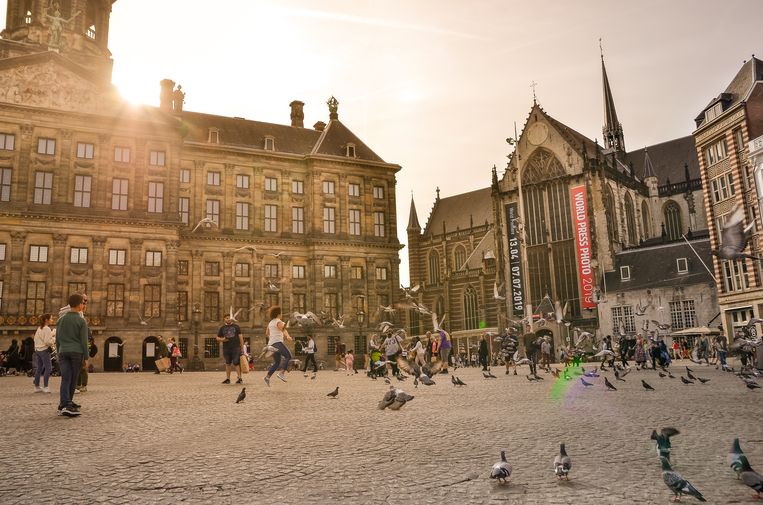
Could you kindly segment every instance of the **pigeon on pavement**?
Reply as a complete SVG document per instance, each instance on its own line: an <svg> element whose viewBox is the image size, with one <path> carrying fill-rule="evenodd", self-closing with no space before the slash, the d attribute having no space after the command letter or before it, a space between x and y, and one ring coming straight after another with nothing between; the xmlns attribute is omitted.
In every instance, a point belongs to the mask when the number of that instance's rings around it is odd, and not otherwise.
<svg viewBox="0 0 763 505"><path fill-rule="evenodd" d="M666 374L662 372L658 372L658 376L661 378L663 378L667 376Z"/></svg>
<svg viewBox="0 0 763 505"><path fill-rule="evenodd" d="M661 457L663 479L668 488L674 493L675 497L674 501L679 501L682 494L687 494L696 498L703 503L707 501L698 490L678 473L672 470L669 460L665 457Z"/></svg>
<svg viewBox="0 0 763 505"><path fill-rule="evenodd" d="M642 379L641 382L644 389L648 391L654 391L654 388Z"/></svg>
<svg viewBox="0 0 763 505"><path fill-rule="evenodd" d="M246 397L246 388L244 387L239 394L235 403L239 404L237 403L243 402Z"/></svg>
<svg viewBox="0 0 763 505"><path fill-rule="evenodd" d="M568 474L571 469L571 458L567 454L565 449L565 445L563 442L560 446L560 453L555 457L554 462L554 472L558 479L565 478L569 480Z"/></svg>
<svg viewBox="0 0 763 505"><path fill-rule="evenodd" d="M697 380L697 378L689 371L687 371L687 378L691 380Z"/></svg>
<svg viewBox="0 0 763 505"><path fill-rule="evenodd" d="M398 410L404 406L407 402L414 399L414 395L410 395L399 389L395 389L395 395L394 399L389 406L389 410Z"/></svg>
<svg viewBox="0 0 763 505"><path fill-rule="evenodd" d="M498 378L489 371L485 372L483 372L483 377L487 379L494 379Z"/></svg>
<svg viewBox="0 0 763 505"><path fill-rule="evenodd" d="M337 386L334 390L326 395L327 396L332 398L336 398L338 395L339 390L339 386Z"/></svg>
<svg viewBox="0 0 763 505"><path fill-rule="evenodd" d="M703 385L704 384L710 381L710 379L703 378L697 377L696 379L700 381Z"/></svg>
<svg viewBox="0 0 763 505"><path fill-rule="evenodd" d="M735 438L732 444L732 447L728 455L727 460L731 468L736 474L738 480L742 472L742 463L741 459L744 455L739 443L739 438Z"/></svg>
<svg viewBox="0 0 763 505"><path fill-rule="evenodd" d="M607 378L606 377L604 378L605 386L606 386L608 390L617 391L617 388L609 382Z"/></svg>
<svg viewBox="0 0 763 505"><path fill-rule="evenodd" d="M581 382L585 387L589 387L593 386L593 384L586 381L581 377Z"/></svg>
<svg viewBox="0 0 763 505"><path fill-rule="evenodd" d="M689 380L681 376L681 382L688 385L689 384L693 384L694 382L693 380Z"/></svg>
<svg viewBox="0 0 763 505"><path fill-rule="evenodd" d="M746 456L742 455L740 456L741 468L740 476L743 483L755 491L757 492L753 497L758 499L761 498L761 492L763 492L763 477L751 468Z"/></svg>
<svg viewBox="0 0 763 505"><path fill-rule="evenodd" d="M670 427L661 428L660 434L654 429L650 438L656 442L656 447L658 456L666 458L668 461L670 458L670 452L671 444L670 439L671 437L680 433L677 429Z"/></svg>
<svg viewBox="0 0 763 505"><path fill-rule="evenodd" d="M505 451L501 451L501 460L493 465L491 470L490 479L498 479L500 484L505 484L507 479L511 476L512 469L507 460L505 455Z"/></svg>
<svg viewBox="0 0 763 505"><path fill-rule="evenodd" d="M419 378L420 382L425 385L428 386L434 385L437 383L426 375L422 373Z"/></svg>

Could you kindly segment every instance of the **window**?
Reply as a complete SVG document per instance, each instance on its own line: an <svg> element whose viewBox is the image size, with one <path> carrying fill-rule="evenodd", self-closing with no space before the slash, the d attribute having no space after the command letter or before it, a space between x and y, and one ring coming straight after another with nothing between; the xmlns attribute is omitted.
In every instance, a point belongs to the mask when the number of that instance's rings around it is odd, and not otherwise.
<svg viewBox="0 0 763 505"><path fill-rule="evenodd" d="M149 165L154 166L165 166L165 151L150 151L149 158Z"/></svg>
<svg viewBox="0 0 763 505"><path fill-rule="evenodd" d="M109 265L114 265L121 266L125 265L126 255L126 249L109 249Z"/></svg>
<svg viewBox="0 0 763 505"><path fill-rule="evenodd" d="M208 142L211 143L219 144L220 140L219 136L219 132L218 128L210 127L208 131Z"/></svg>
<svg viewBox="0 0 763 505"><path fill-rule="evenodd" d="M454 264L456 270L461 270L465 263L466 259L466 248L462 245L458 245L455 250L454 255Z"/></svg>
<svg viewBox="0 0 763 505"><path fill-rule="evenodd" d="M676 240L680 238L682 234L682 228L681 211L678 205L671 200L666 203L663 209L665 230L666 237L670 240Z"/></svg>
<svg viewBox="0 0 763 505"><path fill-rule="evenodd" d="M336 265L324 265L324 277L326 278L330 278L334 279L337 278L337 269Z"/></svg>
<svg viewBox="0 0 763 505"><path fill-rule="evenodd" d="M219 226L220 202L219 200L206 200L206 213L205 217L212 220Z"/></svg>
<svg viewBox="0 0 763 505"><path fill-rule="evenodd" d="M338 302L338 293L327 293L324 297L324 309L327 313L333 317L337 317L339 313Z"/></svg>
<svg viewBox="0 0 763 505"><path fill-rule="evenodd" d="M36 172L35 177L34 203L47 205L51 204L53 179L53 173L47 172Z"/></svg>
<svg viewBox="0 0 763 505"><path fill-rule="evenodd" d="M189 275L189 261L187 260L178 260L177 265L177 275L185 276Z"/></svg>
<svg viewBox="0 0 763 505"><path fill-rule="evenodd" d="M277 178L267 177L265 179L265 191L273 192L277 191Z"/></svg>
<svg viewBox="0 0 763 505"><path fill-rule="evenodd" d="M714 119L719 116L722 112L722 102L718 102L709 108L705 111L705 121L710 121Z"/></svg>
<svg viewBox="0 0 763 505"><path fill-rule="evenodd" d="M621 266L620 268L620 272L621 280L624 281L630 280L630 266Z"/></svg>
<svg viewBox="0 0 763 505"><path fill-rule="evenodd" d="M741 260L730 261L728 260L723 260L722 265L722 269L724 280L724 287L726 292L740 291L749 288L749 280L746 262Z"/></svg>
<svg viewBox="0 0 763 505"><path fill-rule="evenodd" d="M148 213L163 213L163 183L155 182L149 182L148 189Z"/></svg>
<svg viewBox="0 0 763 505"><path fill-rule="evenodd" d="M8 168L0 169L0 200L5 202L10 201L11 181L12 171Z"/></svg>
<svg viewBox="0 0 763 505"><path fill-rule="evenodd" d="M241 189L249 189L250 185L250 180L248 175L237 174L236 177L236 188Z"/></svg>
<svg viewBox="0 0 763 505"><path fill-rule="evenodd" d="M15 135L9 134L0 133L0 150L14 150L15 142Z"/></svg>
<svg viewBox="0 0 763 505"><path fill-rule="evenodd" d="M630 194L626 192L625 199L625 210L627 229L628 241L630 245L638 245L638 235L636 225L634 204Z"/></svg>
<svg viewBox="0 0 763 505"><path fill-rule="evenodd" d="M302 293L296 293L292 295L292 309L297 312L304 313L306 312L306 295Z"/></svg>
<svg viewBox="0 0 763 505"><path fill-rule="evenodd" d="M704 150L705 156L705 161L707 166L711 166L727 157L727 148L725 139L720 139L712 144Z"/></svg>
<svg viewBox="0 0 763 505"><path fill-rule="evenodd" d="M219 313L219 292L204 292L204 320L207 321L215 321L215 322L220 320Z"/></svg>
<svg viewBox="0 0 763 505"><path fill-rule="evenodd" d="M278 272L279 270L279 265L277 264L265 264L264 267L264 276L267 278L278 278L279 276Z"/></svg>
<svg viewBox="0 0 763 505"><path fill-rule="evenodd" d="M188 321L188 291L177 291L177 315L176 317L178 322ZM181 349L181 353L186 356L185 351L184 353Z"/></svg>
<svg viewBox="0 0 763 505"><path fill-rule="evenodd" d="M324 233L335 233L335 209L332 207L324 207L323 212L323 229Z"/></svg>
<svg viewBox="0 0 763 505"><path fill-rule="evenodd" d="M219 358L220 352L220 343L213 337L208 337L204 339L204 358ZM218 132L213 132L216 134ZM212 321L212 319L209 320Z"/></svg>
<svg viewBox="0 0 763 505"><path fill-rule="evenodd" d="M0 244L0 261L4 261L6 258L6 244L2 243L4 244Z"/></svg>
<svg viewBox="0 0 763 505"><path fill-rule="evenodd" d="M356 155L355 145L349 142L346 146L346 156L354 158Z"/></svg>
<svg viewBox="0 0 763 505"><path fill-rule="evenodd" d="M265 217L265 221L264 225L266 232L277 232L277 206L273 205L264 205Z"/></svg>
<svg viewBox="0 0 763 505"><path fill-rule="evenodd" d="M145 266L150 267L160 267L162 262L162 251L146 251L145 260Z"/></svg>
<svg viewBox="0 0 763 505"><path fill-rule="evenodd" d="M324 194L334 195L335 193L335 185L334 181L323 181L322 185Z"/></svg>
<svg viewBox="0 0 763 505"><path fill-rule="evenodd" d="M380 212L376 211L378 212L374 212L374 235L377 237L385 237L385 216L384 212Z"/></svg>
<svg viewBox="0 0 763 505"><path fill-rule="evenodd" d="M264 297L266 306L267 307L279 306L280 305L279 294L277 293L265 293Z"/></svg>
<svg viewBox="0 0 763 505"><path fill-rule="evenodd" d="M464 307L465 319L464 321L465 329L475 329L479 328L479 316L477 306L477 294L473 287L470 286L466 288L464 295Z"/></svg>
<svg viewBox="0 0 763 505"><path fill-rule="evenodd" d="M353 265L351 268L351 279L363 279L363 266Z"/></svg>
<svg viewBox="0 0 763 505"><path fill-rule="evenodd" d="M70 251L70 264L88 264L88 249L84 248L72 247Z"/></svg>
<svg viewBox="0 0 763 505"><path fill-rule="evenodd" d="M435 251L431 251L429 255L428 262L428 272L429 284L435 285L440 283L440 267L439 254Z"/></svg>
<svg viewBox="0 0 763 505"><path fill-rule="evenodd" d="M671 330L678 330L686 328L691 328L696 326L696 316L694 300L683 300L681 301L669 302L671 321Z"/></svg>
<svg viewBox="0 0 763 505"><path fill-rule="evenodd" d="M31 281L27 283L26 304L26 314L33 315L38 315L45 312L46 292L46 286L45 282L33 282Z"/></svg>
<svg viewBox="0 0 763 505"><path fill-rule="evenodd" d="M159 317L161 314L161 285L144 285L144 300L143 317L146 318Z"/></svg>
<svg viewBox="0 0 763 505"><path fill-rule="evenodd" d="M620 306L618 307L612 307L613 333L616 333L622 324L626 332L635 332L635 319L632 306Z"/></svg>
<svg viewBox="0 0 763 505"><path fill-rule="evenodd" d="M650 231L651 227L651 220L649 208L646 200L643 200L641 206L642 230L643 238L648 239L651 235Z"/></svg>
<svg viewBox="0 0 763 505"><path fill-rule="evenodd" d="M236 205L235 226L237 230L249 230L249 213L250 207L248 203L242 202L237 202Z"/></svg>
<svg viewBox="0 0 763 505"><path fill-rule="evenodd" d="M251 302L249 293L245 292L236 292L234 296L234 312L239 309L241 309L237 317L238 321L243 322L249 321Z"/></svg>
<svg viewBox="0 0 763 505"><path fill-rule="evenodd" d="M303 265L292 265L292 278L295 279L304 279L305 277L305 266Z"/></svg>
<svg viewBox="0 0 763 505"><path fill-rule="evenodd" d="M186 197L179 197L178 202L179 220L184 224L189 224L189 212L190 198Z"/></svg>
<svg viewBox="0 0 763 505"><path fill-rule="evenodd" d="M106 315L110 317L124 317L124 304L125 300L124 293L124 284L108 284L107 287Z"/></svg>
<svg viewBox="0 0 763 505"><path fill-rule="evenodd" d="M234 267L234 276L239 277L250 277L250 265L247 263L236 263Z"/></svg>
<svg viewBox="0 0 763 505"><path fill-rule="evenodd" d="M94 159L94 145L90 143L83 143L79 142L81 143L77 143L77 152L76 157L82 159Z"/></svg>
<svg viewBox="0 0 763 505"><path fill-rule="evenodd" d="M189 351L188 353L189 345L189 339L186 337L181 337L178 339L178 343L180 350L182 356L190 356Z"/></svg>
<svg viewBox="0 0 763 505"><path fill-rule="evenodd" d="M130 163L130 147L124 147L116 146L114 152L114 161L122 163Z"/></svg>
<svg viewBox="0 0 763 505"><path fill-rule="evenodd" d="M619 237L617 221L615 212L614 199L613 193L609 184L605 184L602 196L607 226L608 236L610 241L618 241Z"/></svg>
<svg viewBox="0 0 763 505"><path fill-rule="evenodd" d="M207 185L214 186L220 186L221 182L221 176L220 172L213 171L209 171L208 173L207 171Z"/></svg>
<svg viewBox="0 0 763 505"><path fill-rule="evenodd" d="M91 188L92 180L91 176L83 175L75 175L74 194L74 206L77 207L89 208L91 201Z"/></svg>
<svg viewBox="0 0 763 505"><path fill-rule="evenodd" d="M269 136L266 136L264 140L264 149L267 150L273 151L275 150L274 145L274 138Z"/></svg>
<svg viewBox="0 0 763 505"><path fill-rule="evenodd" d="M39 138L38 141L37 153L45 155L55 155L56 141L57 140L48 138Z"/></svg>
<svg viewBox="0 0 763 505"><path fill-rule="evenodd" d="M349 234L357 236L361 234L360 211L359 209L349 209Z"/></svg>
<svg viewBox="0 0 763 505"><path fill-rule="evenodd" d="M373 189L373 195L375 199L383 199L384 197L384 188L380 186L374 186Z"/></svg>
<svg viewBox="0 0 763 505"><path fill-rule="evenodd" d="M733 176L731 172L728 172L719 177L711 180L711 192L713 203L716 203L729 198L735 194L735 190L733 182Z"/></svg>
<svg viewBox="0 0 763 505"><path fill-rule="evenodd" d="M679 274L682 273L688 273L688 263L687 258L677 258L676 263L677 261L677 270Z"/></svg>
<svg viewBox="0 0 763 505"><path fill-rule="evenodd" d="M69 282L68 285L68 289L67 293L71 294L74 293L78 293L83 294L87 293L87 287L86 283L78 282Z"/></svg>
<svg viewBox="0 0 763 505"><path fill-rule="evenodd" d="M387 267L376 267L376 280L387 280L388 276L388 272Z"/></svg>
<svg viewBox="0 0 763 505"><path fill-rule="evenodd" d="M39 262L43 263L47 262L48 258L48 246L40 245L31 245L30 248L29 262Z"/></svg>
<svg viewBox="0 0 763 505"><path fill-rule="evenodd" d="M296 234L304 234L304 208L300 207L292 207L292 232Z"/></svg>
<svg viewBox="0 0 763 505"><path fill-rule="evenodd" d="M302 180L293 180L292 183L292 193L297 194L304 194L304 184Z"/></svg>
<svg viewBox="0 0 763 505"><path fill-rule="evenodd" d="M356 183L350 183L348 186L348 192L350 197L360 197L360 184Z"/></svg>
<svg viewBox="0 0 763 505"><path fill-rule="evenodd" d="M190 183L190 170L188 169L181 169L179 173L179 182L182 183Z"/></svg>
<svg viewBox="0 0 763 505"><path fill-rule="evenodd" d="M112 188L112 210L127 210L128 202L128 179L113 179Z"/></svg>
<svg viewBox="0 0 763 505"><path fill-rule="evenodd" d="M219 276L220 272L220 262L205 261L205 276Z"/></svg>

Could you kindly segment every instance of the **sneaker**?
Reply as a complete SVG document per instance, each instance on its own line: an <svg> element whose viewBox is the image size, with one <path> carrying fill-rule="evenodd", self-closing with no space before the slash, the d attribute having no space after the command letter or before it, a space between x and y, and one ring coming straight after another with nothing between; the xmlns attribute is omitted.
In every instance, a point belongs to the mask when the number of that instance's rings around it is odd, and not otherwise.
<svg viewBox="0 0 763 505"><path fill-rule="evenodd" d="M224 379L226 380L222 381L222 384L230 384L230 379Z"/></svg>
<svg viewBox="0 0 763 505"><path fill-rule="evenodd" d="M38 393L42 392L42 390L39 386L35 386L34 391L34 393Z"/></svg>
<svg viewBox="0 0 763 505"><path fill-rule="evenodd" d="M236 384L242 384L243 382L242 378L240 377L239 377L236 382Z"/></svg>
<svg viewBox="0 0 763 505"><path fill-rule="evenodd" d="M284 382L287 382L286 378L284 377L282 373L278 373L280 374L276 374L277 378Z"/></svg>
<svg viewBox="0 0 763 505"><path fill-rule="evenodd" d="M264 376L264 381L269 388L270 386L270 377L266 376L265 378Z"/></svg>
<svg viewBox="0 0 763 505"><path fill-rule="evenodd" d="M72 402L71 401L71 406L77 409L80 409L81 407L82 406L76 403Z"/></svg>
<svg viewBox="0 0 763 505"><path fill-rule="evenodd" d="M308 377L308 375L309 374L305 373L304 372L303 377L307 378L305 377Z"/></svg>
<svg viewBox="0 0 763 505"><path fill-rule="evenodd" d="M61 412L62 415L68 417L75 417L81 415L81 413L78 408L71 406L67 406L62 409Z"/></svg>
<svg viewBox="0 0 763 505"><path fill-rule="evenodd" d="M52 392L50 391L49 387L44 387L43 390L44 393L48 393L48 394Z"/></svg>
<svg viewBox="0 0 763 505"><path fill-rule="evenodd" d="M88 387L84 386L80 388L79 391L81 393L87 392L87 388Z"/></svg>

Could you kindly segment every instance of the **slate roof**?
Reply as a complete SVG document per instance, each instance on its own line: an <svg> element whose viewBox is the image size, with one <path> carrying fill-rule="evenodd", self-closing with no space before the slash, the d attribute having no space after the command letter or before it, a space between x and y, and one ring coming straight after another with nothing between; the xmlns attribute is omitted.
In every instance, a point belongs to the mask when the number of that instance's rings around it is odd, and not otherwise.
<svg viewBox="0 0 763 505"><path fill-rule="evenodd" d="M441 235L443 231L443 222L447 232L452 232L457 229L464 230L470 228L472 222L474 226L483 226L486 222L493 224L493 217L491 193L491 187L485 188L436 200L424 231L425 236Z"/></svg>
<svg viewBox="0 0 763 505"><path fill-rule="evenodd" d="M690 179L700 179L699 163L694 139L692 135L649 146L645 148L632 151L627 153L625 158L627 163L633 163L635 174L643 180L646 176L648 169L646 165L646 153L648 149L648 157L651 162L652 169L657 177L659 185L667 184L668 178L671 183L683 182L685 178L685 170L684 165L688 164Z"/></svg>
<svg viewBox="0 0 763 505"><path fill-rule="evenodd" d="M713 282L709 273L686 242L682 241L673 243L648 247L642 247L621 252L616 255L614 271L606 272L606 286L608 292L634 290ZM712 266L712 259L710 242L708 238L689 241L707 266ZM687 258L688 273L679 274L677 270L677 258ZM621 280L620 266L630 266L630 280L625 281Z"/></svg>
<svg viewBox="0 0 763 505"><path fill-rule="evenodd" d="M412 195L411 200L409 215L409 219L407 227L407 231L411 232L412 231L417 233L421 231L421 228L419 223L416 209L414 200Z"/></svg>
<svg viewBox="0 0 763 505"><path fill-rule="evenodd" d="M755 82L763 80L763 61L757 58L753 57L744 63L736 75L732 80L723 93L712 99L702 110L695 119L697 128L701 127L705 121L704 116L705 111L720 100L724 102L723 111L729 109L744 99Z"/></svg>
<svg viewBox="0 0 763 505"><path fill-rule="evenodd" d="M577 152L581 152L584 145L586 149L586 153L589 158L594 158L597 156L597 145L594 141L550 116L542 108L538 107L538 109L548 120L551 125L574 147ZM598 145L598 149L600 153L603 151L602 147Z"/></svg>

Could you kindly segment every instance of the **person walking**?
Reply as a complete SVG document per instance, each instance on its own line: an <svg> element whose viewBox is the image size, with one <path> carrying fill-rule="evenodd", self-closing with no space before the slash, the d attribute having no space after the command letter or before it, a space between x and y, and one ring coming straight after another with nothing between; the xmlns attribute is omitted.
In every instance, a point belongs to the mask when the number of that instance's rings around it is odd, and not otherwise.
<svg viewBox="0 0 763 505"><path fill-rule="evenodd" d="M646 362L647 360L644 340L642 335L638 334L637 336L635 349L634 354L634 359L636 363L636 370L639 370L641 368L645 368Z"/></svg>
<svg viewBox="0 0 763 505"><path fill-rule="evenodd" d="M183 372L183 368L179 365L179 359L182 355L179 345L175 341L174 337L170 337L168 344L168 350L170 357L171 366L170 367L169 373L172 373L176 371Z"/></svg>
<svg viewBox="0 0 763 505"><path fill-rule="evenodd" d="M541 367L545 369L547 373L550 371L550 367L551 347L548 336L544 336L541 345Z"/></svg>
<svg viewBox="0 0 763 505"><path fill-rule="evenodd" d="M391 367L393 375L397 376L399 373L397 362L397 358L400 354L401 350L402 338L396 334L390 334L384 341L382 346L385 352L386 360Z"/></svg>
<svg viewBox="0 0 763 505"><path fill-rule="evenodd" d="M443 369L440 373L448 374L449 357L452 347L451 343L449 339L449 335L443 330L439 330L440 340L438 347L439 348L440 358L443 364Z"/></svg>
<svg viewBox="0 0 763 505"><path fill-rule="evenodd" d="M479 362L482 366L482 371L488 371L488 358L489 350L486 335L483 334L480 339L478 352L479 354Z"/></svg>
<svg viewBox="0 0 763 505"><path fill-rule="evenodd" d="M305 353L305 362L303 368L303 373L304 377L308 377L307 370L310 363L312 363L313 369L313 375L317 374L318 369L315 357L316 349L314 338L311 334L308 337L308 342L306 348L304 349Z"/></svg>
<svg viewBox="0 0 763 505"><path fill-rule="evenodd" d="M353 352L354 351L350 350L345 354L345 365L348 377L354 373L354 357Z"/></svg>
<svg viewBox="0 0 763 505"><path fill-rule="evenodd" d="M291 341L292 339L287 330L285 323L281 320L282 312L280 307L275 306L270 309L269 317L271 319L266 330L266 335L268 338L268 346L275 348L273 355L273 361L264 380L267 386L270 386L270 378L277 370L281 371L275 375L285 383L286 381L284 374L287 370L288 364L292 357L289 350L284 343L284 339Z"/></svg>
<svg viewBox="0 0 763 505"><path fill-rule="evenodd" d="M716 370L720 366L723 371L726 371L728 368L726 360L728 352L728 345L727 340L725 336L721 334L715 337L714 342L718 359L718 365L716 365Z"/></svg>
<svg viewBox="0 0 763 505"><path fill-rule="evenodd" d="M243 384L240 362L240 358L244 344L240 328L237 324L234 323L230 315L224 316L224 325L219 328L216 340L223 343L223 352L226 374L226 378L221 384L230 384L231 369L235 365L237 373L237 379L236 384Z"/></svg>
<svg viewBox="0 0 763 505"><path fill-rule="evenodd" d="M51 329L49 325L52 321L52 315L47 313L40 316L40 324L34 335L34 342L35 352L34 356L35 362L34 391L39 392L50 393L49 386L49 378L52 370L51 353L52 348L55 344L55 330ZM43 389L40 388L40 380L41 374L43 377Z"/></svg>
<svg viewBox="0 0 763 505"><path fill-rule="evenodd" d="M85 304L82 294L75 293L69 296L68 303L70 310L58 319L56 327L56 339L58 351L58 357L61 376L60 396L58 408L60 415L75 417L81 414L79 406L73 402L74 389L81 369L87 364L88 352L87 346L88 332L88 326L81 314Z"/></svg>
<svg viewBox="0 0 763 505"><path fill-rule="evenodd" d="M424 366L426 363L426 350L424 346L421 341L420 337L416 336L414 339L414 345L410 352L413 356L415 362L420 366Z"/></svg>

